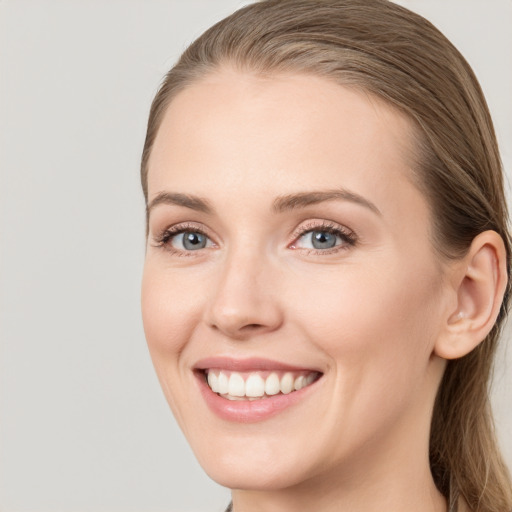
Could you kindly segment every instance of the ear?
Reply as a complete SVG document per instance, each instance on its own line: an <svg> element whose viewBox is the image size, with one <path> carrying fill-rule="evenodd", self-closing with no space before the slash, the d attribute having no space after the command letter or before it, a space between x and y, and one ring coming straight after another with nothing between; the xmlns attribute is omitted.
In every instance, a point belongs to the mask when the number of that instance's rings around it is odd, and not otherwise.
<svg viewBox="0 0 512 512"><path fill-rule="evenodd" d="M498 316L507 284L507 260L505 247L501 236L494 231L486 231L481 233L474 239L466 256L450 267L453 289L456 295L455 308L448 312L448 316L442 332L436 342L434 352L439 356L446 359L456 359L464 356L474 349L485 338L492 328Z"/></svg>

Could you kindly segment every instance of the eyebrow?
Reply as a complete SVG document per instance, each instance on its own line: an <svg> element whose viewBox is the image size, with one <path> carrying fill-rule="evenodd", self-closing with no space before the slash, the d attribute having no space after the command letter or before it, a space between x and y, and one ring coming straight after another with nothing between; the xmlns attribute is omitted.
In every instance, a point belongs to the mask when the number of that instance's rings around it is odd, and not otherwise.
<svg viewBox="0 0 512 512"><path fill-rule="evenodd" d="M337 189L333 190L307 192L292 194L276 198L273 204L274 211L279 213L287 211L301 208L327 201L338 200L347 201L355 203L365 207L380 216L382 215L377 206L362 196L353 192L343 189Z"/></svg>
<svg viewBox="0 0 512 512"><path fill-rule="evenodd" d="M180 193L161 192L154 197L145 209L148 217L150 213L157 205L163 204L180 206L205 213L212 213L213 209L207 200L196 196Z"/></svg>
<svg viewBox="0 0 512 512"><path fill-rule="evenodd" d="M343 189L336 189L334 190L305 192L301 192L278 197L273 201L273 210L277 213L282 213L286 211L303 208L323 202L336 200L347 201L355 203L365 207L380 216L382 215L377 206L362 196L353 192ZM206 199L200 197L182 193L160 192L148 205L146 209L148 218L150 213L156 206L161 204L181 206L208 214L212 214L214 209Z"/></svg>

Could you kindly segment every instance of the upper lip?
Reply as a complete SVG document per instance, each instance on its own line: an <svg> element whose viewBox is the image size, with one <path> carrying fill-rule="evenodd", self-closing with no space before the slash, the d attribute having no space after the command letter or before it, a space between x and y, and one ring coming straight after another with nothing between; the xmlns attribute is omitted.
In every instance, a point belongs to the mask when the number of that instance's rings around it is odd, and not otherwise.
<svg viewBox="0 0 512 512"><path fill-rule="evenodd" d="M258 370L262 371L269 370L298 371L320 371L310 367L298 366L292 365L278 361L264 358L252 358L236 359L229 357L208 357L195 362L194 369L199 370L204 370L213 368L217 368L232 371L237 371L241 372L254 370Z"/></svg>

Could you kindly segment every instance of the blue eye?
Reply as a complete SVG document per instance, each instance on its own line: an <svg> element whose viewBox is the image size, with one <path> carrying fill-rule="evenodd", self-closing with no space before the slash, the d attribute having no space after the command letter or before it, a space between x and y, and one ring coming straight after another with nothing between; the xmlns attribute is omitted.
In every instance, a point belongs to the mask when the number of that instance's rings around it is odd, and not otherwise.
<svg viewBox="0 0 512 512"><path fill-rule="evenodd" d="M202 249L208 246L209 240L207 236L202 233L198 232L190 231L184 231L186 232L179 233L173 236L172 239L171 244L174 248L182 250L191 251Z"/></svg>
<svg viewBox="0 0 512 512"><path fill-rule="evenodd" d="M328 251L334 249L343 249L355 245L356 238L354 233L344 228L329 224L324 226L322 225L313 227L309 229L303 229L292 246L295 249L299 248L320 251Z"/></svg>
<svg viewBox="0 0 512 512"><path fill-rule="evenodd" d="M177 225L167 229L155 238L155 242L157 247L165 248L173 253L185 255L203 249L212 247L215 245L208 235L199 228L192 226L181 226Z"/></svg>
<svg viewBox="0 0 512 512"><path fill-rule="evenodd" d="M338 237L332 233L327 232L323 231L313 231L309 234L311 241L311 245L316 249L328 249L332 248L336 246Z"/></svg>

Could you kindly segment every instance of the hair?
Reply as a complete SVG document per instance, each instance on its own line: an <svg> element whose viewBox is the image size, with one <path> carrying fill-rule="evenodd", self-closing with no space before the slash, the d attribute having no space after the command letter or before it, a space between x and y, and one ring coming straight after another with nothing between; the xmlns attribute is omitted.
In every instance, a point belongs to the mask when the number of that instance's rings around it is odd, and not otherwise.
<svg viewBox="0 0 512 512"><path fill-rule="evenodd" d="M511 243L508 232L502 168L492 121L482 91L470 66L454 46L429 22L420 16L386 0L264 0L242 8L212 27L190 45L166 76L151 106L141 166L142 185L147 204L148 163L153 145L168 104L183 89L225 65L244 71L269 76L279 73L309 73L377 96L406 115L416 125L414 178L426 196L433 214L433 245L444 258L455 259L465 255L476 235L487 230L494 230L503 238L507 253L507 270L510 266ZM432 475L439 490L446 496L454 485L474 512L512 511L512 488L509 474L498 449L490 406L489 391L494 356L501 328L508 309L510 286L508 282L498 320L485 340L463 358L448 361L435 401L430 434L430 462Z"/></svg>

